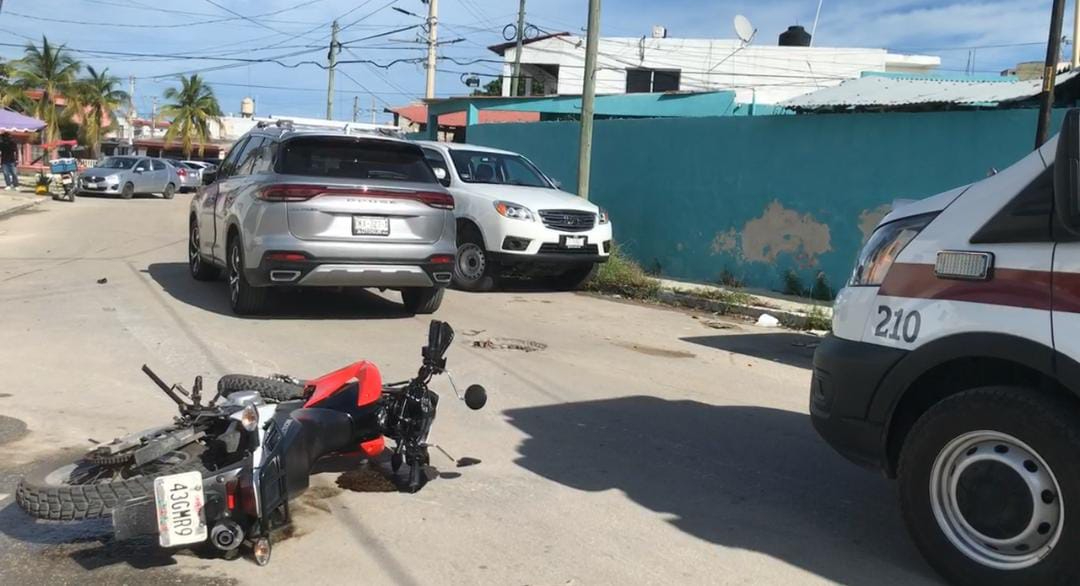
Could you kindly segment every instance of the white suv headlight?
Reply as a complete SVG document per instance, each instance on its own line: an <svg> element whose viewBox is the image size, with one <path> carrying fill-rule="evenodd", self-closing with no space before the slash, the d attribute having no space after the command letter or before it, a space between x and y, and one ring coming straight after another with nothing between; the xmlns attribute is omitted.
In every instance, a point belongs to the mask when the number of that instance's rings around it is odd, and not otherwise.
<svg viewBox="0 0 1080 586"><path fill-rule="evenodd" d="M599 208L598 213L598 223L602 225L606 224L610 221L608 213L604 208Z"/></svg>
<svg viewBox="0 0 1080 586"><path fill-rule="evenodd" d="M529 221L535 221L535 216L531 210L523 206L509 202L501 201L494 201L495 210L501 215L508 218Z"/></svg>
<svg viewBox="0 0 1080 586"><path fill-rule="evenodd" d="M875 231L861 251L849 284L851 286L877 286L881 284L895 260L912 240L937 216L936 212L900 219L881 226Z"/></svg>

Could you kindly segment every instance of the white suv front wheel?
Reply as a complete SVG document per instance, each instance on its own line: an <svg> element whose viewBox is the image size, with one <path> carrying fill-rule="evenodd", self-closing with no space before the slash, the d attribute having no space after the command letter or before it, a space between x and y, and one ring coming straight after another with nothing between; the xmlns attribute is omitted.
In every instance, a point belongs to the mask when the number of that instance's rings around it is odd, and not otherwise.
<svg viewBox="0 0 1080 586"><path fill-rule="evenodd" d="M459 243L457 251L453 274L453 284L460 289L468 291L489 291L495 288L497 280L497 269L493 264L482 244L472 240L464 240Z"/></svg>

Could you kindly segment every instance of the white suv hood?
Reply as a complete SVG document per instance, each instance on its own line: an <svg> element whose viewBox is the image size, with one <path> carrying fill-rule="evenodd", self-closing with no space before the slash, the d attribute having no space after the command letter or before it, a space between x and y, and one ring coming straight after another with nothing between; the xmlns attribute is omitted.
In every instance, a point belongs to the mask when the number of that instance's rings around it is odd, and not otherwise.
<svg viewBox="0 0 1080 586"><path fill-rule="evenodd" d="M594 213L598 213L598 207L584 199L572 194L556 189L518 186L512 185L463 183L450 189L451 193L462 192L494 201L504 201L521 205L535 211L546 209L558 209L579 210Z"/></svg>

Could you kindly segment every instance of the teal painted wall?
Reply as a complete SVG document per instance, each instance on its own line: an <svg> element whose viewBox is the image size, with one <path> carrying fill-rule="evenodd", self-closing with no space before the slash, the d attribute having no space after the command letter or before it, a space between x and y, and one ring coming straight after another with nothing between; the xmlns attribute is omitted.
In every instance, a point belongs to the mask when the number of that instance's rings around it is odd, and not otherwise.
<svg viewBox="0 0 1080 586"><path fill-rule="evenodd" d="M918 199L985 177L991 167L1004 168L1031 151L1037 113L1032 109L953 112L618 120L600 120L595 123L591 199L611 212L618 243L648 269L660 269L663 276L714 283L725 271L748 286L782 290L784 273L793 269L808 287L822 271L835 290L845 282L867 231L895 199ZM469 142L521 152L569 189L575 185L579 125L568 121L526 124L487 124L469 128ZM1064 111L1054 113L1056 130Z"/></svg>

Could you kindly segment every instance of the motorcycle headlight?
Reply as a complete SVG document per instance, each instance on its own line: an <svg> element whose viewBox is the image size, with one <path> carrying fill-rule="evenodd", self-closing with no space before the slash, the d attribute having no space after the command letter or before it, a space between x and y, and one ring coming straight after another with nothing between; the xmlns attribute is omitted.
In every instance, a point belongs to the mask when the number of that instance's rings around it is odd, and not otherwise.
<svg viewBox="0 0 1080 586"><path fill-rule="evenodd" d="M599 224L606 224L610 221L608 213L604 208L599 208L598 214L598 218Z"/></svg>
<svg viewBox="0 0 1080 586"><path fill-rule="evenodd" d="M494 202L496 211L501 215L508 218L534 222L535 218L531 210L523 206L509 202L501 201Z"/></svg>
<svg viewBox="0 0 1080 586"><path fill-rule="evenodd" d="M909 243L938 215L933 213L905 218L883 225L875 231L861 251L848 286L876 286L882 283L895 260Z"/></svg>

